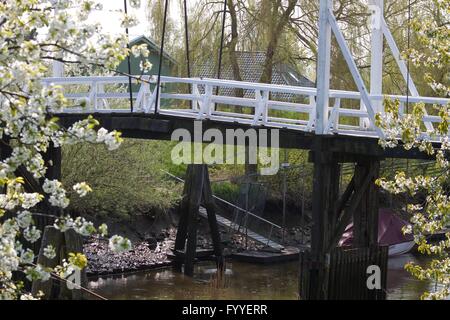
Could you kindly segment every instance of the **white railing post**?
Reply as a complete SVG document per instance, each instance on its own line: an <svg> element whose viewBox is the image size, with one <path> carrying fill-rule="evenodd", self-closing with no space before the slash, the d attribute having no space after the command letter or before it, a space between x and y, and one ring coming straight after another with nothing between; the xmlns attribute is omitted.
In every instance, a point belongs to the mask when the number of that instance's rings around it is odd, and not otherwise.
<svg viewBox="0 0 450 320"><path fill-rule="evenodd" d="M312 131L315 122L316 108L316 98L314 95L310 95L309 98L309 103L310 109L308 123L306 129L306 131Z"/></svg>
<svg viewBox="0 0 450 320"><path fill-rule="evenodd" d="M53 60L52 63L52 74L54 78L57 78L64 77L64 63L61 63L63 62L57 60ZM56 6L55 7L54 11L55 19L59 12L57 4L58 4L58 0L51 0L52 5ZM59 53L57 58L63 58L62 51L61 49L61 53Z"/></svg>
<svg viewBox="0 0 450 320"><path fill-rule="evenodd" d="M374 124L371 123L369 119L370 118L366 118L360 117L359 120L359 125L362 130L365 130L371 128L373 129L374 128ZM366 112L367 114L367 109L362 99L360 101L360 111ZM373 101L372 99L371 101Z"/></svg>
<svg viewBox="0 0 450 320"><path fill-rule="evenodd" d="M194 97L192 101L192 109L198 111L200 108L200 102L201 96L198 88L198 84L196 83L195 83L191 86L193 86L193 90L192 90Z"/></svg>
<svg viewBox="0 0 450 320"><path fill-rule="evenodd" d="M205 84L205 92L203 96L202 97L200 105L200 110L198 115L198 119L202 119L206 116L212 115L211 114L211 99L213 91L213 86L209 84Z"/></svg>
<svg viewBox="0 0 450 320"><path fill-rule="evenodd" d="M405 104L402 100L399 104L399 116L402 117L404 116L405 112Z"/></svg>
<svg viewBox="0 0 450 320"><path fill-rule="evenodd" d="M266 90L267 91L263 91L262 101L263 105L263 114L262 116L263 124L266 125L268 124L268 122L269 107L268 103L270 95L270 92Z"/></svg>
<svg viewBox="0 0 450 320"><path fill-rule="evenodd" d="M96 81L92 81L91 84L91 88L89 96L89 99L90 109L97 110L98 105L97 98L97 83Z"/></svg>
<svg viewBox="0 0 450 320"><path fill-rule="evenodd" d="M155 111L156 99L157 91L157 87L156 85L148 100L149 101L145 103L144 108L144 112L148 113L153 112Z"/></svg>
<svg viewBox="0 0 450 320"><path fill-rule="evenodd" d="M253 125L256 125L258 122L260 117L261 111L261 99L262 101L261 95L261 91L259 90L255 90L255 105L254 112Z"/></svg>
<svg viewBox="0 0 450 320"><path fill-rule="evenodd" d="M99 84L98 82L98 88L97 93L105 93L105 87L104 83L100 82ZM109 105L108 106L108 102L106 98L102 98L101 101L101 109L107 109Z"/></svg>
<svg viewBox="0 0 450 320"><path fill-rule="evenodd" d="M317 97L315 117L315 133L320 135L325 133L325 129L327 125L328 119L329 96L330 78L331 37L331 27L329 21L329 11L332 10L332 0L320 0L319 21L318 59L317 70Z"/></svg>
<svg viewBox="0 0 450 320"><path fill-rule="evenodd" d="M147 102L146 97L149 93L149 83L145 82L142 82L138 93L136 98L135 107L135 111L137 111L144 110L146 102Z"/></svg>
<svg viewBox="0 0 450 320"><path fill-rule="evenodd" d="M255 112L253 121L253 125L256 125L260 120L261 119L263 123L263 124L267 124L268 118L268 107L269 91L265 90L261 91L262 90L255 90Z"/></svg>
<svg viewBox="0 0 450 320"><path fill-rule="evenodd" d="M332 132L332 129L336 131L338 130L339 122L339 115L341 100L340 98L335 98L334 106L333 107L330 117L328 125L327 124L326 134L328 134Z"/></svg>

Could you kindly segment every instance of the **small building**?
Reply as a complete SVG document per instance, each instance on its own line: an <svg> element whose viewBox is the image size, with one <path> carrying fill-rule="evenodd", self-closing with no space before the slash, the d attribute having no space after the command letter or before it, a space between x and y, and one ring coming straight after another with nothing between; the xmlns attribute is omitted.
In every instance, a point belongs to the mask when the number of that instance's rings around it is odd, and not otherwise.
<svg viewBox="0 0 450 320"><path fill-rule="evenodd" d="M150 53L149 57L147 59L152 63L153 67L149 71L144 73L144 75L158 75L158 72L160 60L160 47L156 44L154 40L147 36L142 35L130 41L130 47L136 45L147 44L148 49ZM163 54L163 60L161 72L161 75L167 76L171 76L175 75L175 69L177 64L175 59L165 52ZM130 58L131 72L132 75L140 75L142 72L139 66L142 58L136 58L132 54ZM128 62L126 58L118 67L118 71L128 74Z"/></svg>
<svg viewBox="0 0 450 320"><path fill-rule="evenodd" d="M240 70L240 74L243 81L257 83L261 77L263 72L264 63L266 59L266 52L260 52L238 51L236 54ZM285 63L279 63L273 65L272 79L271 84L305 87L315 87L315 83L310 80L296 71L295 68ZM212 78L217 78L217 66L212 60L208 60L201 63L195 64L194 73L195 77ZM221 79L231 80L235 80L234 77L231 63L227 63L222 66ZM275 94L271 96L276 99L286 100L290 101L296 99L292 94ZM234 88L221 88L219 94L227 96L234 96ZM251 90L244 90L244 98L253 98L255 93Z"/></svg>

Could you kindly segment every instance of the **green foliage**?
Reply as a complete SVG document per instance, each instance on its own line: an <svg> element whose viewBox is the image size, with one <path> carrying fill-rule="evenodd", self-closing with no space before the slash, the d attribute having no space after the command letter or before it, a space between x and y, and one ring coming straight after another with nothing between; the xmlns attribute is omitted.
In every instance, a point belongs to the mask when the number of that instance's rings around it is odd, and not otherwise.
<svg viewBox="0 0 450 320"><path fill-rule="evenodd" d="M92 187L93 191L85 197L72 202L69 209L79 213L113 217L123 219L137 213L142 214L166 211L174 205L180 195L179 185L167 178L162 170L168 167L176 169L170 162L170 143L153 141L126 139L121 148L112 152L107 151L103 146L87 144L63 147L63 181L64 185L70 185L77 181L85 181ZM74 197L74 192L70 192L69 196Z"/></svg>
<svg viewBox="0 0 450 320"><path fill-rule="evenodd" d="M219 182L221 183L212 184L212 190L214 194L215 195L227 201L232 203L235 202L238 197L239 193L239 186L240 185L229 182Z"/></svg>

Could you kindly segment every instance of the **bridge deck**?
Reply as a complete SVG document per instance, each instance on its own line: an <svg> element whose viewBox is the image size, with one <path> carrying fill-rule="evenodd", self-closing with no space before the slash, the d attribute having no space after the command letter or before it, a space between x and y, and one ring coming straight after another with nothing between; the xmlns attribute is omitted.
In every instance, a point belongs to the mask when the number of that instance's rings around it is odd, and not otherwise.
<svg viewBox="0 0 450 320"><path fill-rule="evenodd" d="M100 122L100 125L108 130L119 130L125 138L160 140L170 141L172 137L172 133L178 129L185 129L194 137L194 125L195 119L175 116L167 116L159 114L153 114L122 112L78 112L76 113L66 113L56 114L60 119L60 124L66 127L91 115ZM378 142L378 138L370 137L335 135L320 136L310 132L286 129L279 129L279 147L293 149L314 150L316 142L320 139L324 139L328 141L330 152L346 154L349 156L352 154L371 157L388 158L404 158L430 160L430 157L416 149L406 150L402 147L390 148L385 149L381 148ZM203 120L201 128L203 132L212 128L219 130L225 135L227 129L241 129L254 128L256 127L248 124L225 122L213 120ZM263 126L258 126L255 128L267 128L270 136L271 129ZM261 133L257 130L258 140ZM227 144L228 140L223 142Z"/></svg>

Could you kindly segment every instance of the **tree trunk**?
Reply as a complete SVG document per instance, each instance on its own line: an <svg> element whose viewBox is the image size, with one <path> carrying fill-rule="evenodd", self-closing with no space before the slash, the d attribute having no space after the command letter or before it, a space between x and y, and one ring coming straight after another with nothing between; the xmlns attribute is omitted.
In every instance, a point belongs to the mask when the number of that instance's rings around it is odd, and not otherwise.
<svg viewBox="0 0 450 320"><path fill-rule="evenodd" d="M227 46L229 50L229 54L230 62L232 67L233 75L234 80L242 81L239 63L238 58L236 53L236 49L238 40L238 24L236 10L233 0L227 0L229 13L231 18L231 39ZM240 98L244 97L243 89L239 88L234 88L235 97L240 97ZM236 105L236 113L242 113L242 107Z"/></svg>
<svg viewBox="0 0 450 320"><path fill-rule="evenodd" d="M274 3L273 5L272 12L271 22L273 22L273 27L268 29L270 33L268 38L269 40L266 51L266 56L265 61L263 67L263 71L260 80L261 83L271 83L272 79L273 68L274 62L274 58L280 37L281 33L288 23L291 15L293 13L297 0L289 0L288 5L286 9L278 19L278 4Z"/></svg>

